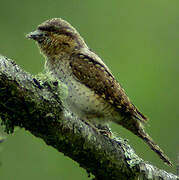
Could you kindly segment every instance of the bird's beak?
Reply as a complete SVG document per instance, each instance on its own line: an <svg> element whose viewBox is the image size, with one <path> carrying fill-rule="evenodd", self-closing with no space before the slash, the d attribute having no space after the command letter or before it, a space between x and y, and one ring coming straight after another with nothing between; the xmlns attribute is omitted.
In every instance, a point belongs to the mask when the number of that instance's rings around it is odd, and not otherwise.
<svg viewBox="0 0 179 180"><path fill-rule="evenodd" d="M25 36L29 39L32 39L37 41L41 40L44 36L44 33L42 31L38 30L31 32Z"/></svg>

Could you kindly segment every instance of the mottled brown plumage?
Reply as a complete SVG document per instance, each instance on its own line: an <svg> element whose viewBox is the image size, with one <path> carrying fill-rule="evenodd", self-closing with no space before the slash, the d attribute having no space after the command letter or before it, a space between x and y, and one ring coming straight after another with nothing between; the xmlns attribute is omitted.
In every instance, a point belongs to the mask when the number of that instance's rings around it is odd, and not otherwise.
<svg viewBox="0 0 179 180"><path fill-rule="evenodd" d="M170 165L172 164L168 158L159 147L144 130L143 125L147 120L147 119L131 102L123 89L114 77L111 72L101 59L93 52L88 47L78 32L67 22L59 18L55 18L44 22L38 26L37 30L29 34L28 37L37 41L41 51L45 55L46 59L45 68L51 75L60 80L68 86L68 96L65 103L66 103L70 110L84 120L97 124L104 124L105 122L112 121L123 126L145 141L160 157L165 162Z"/></svg>
<svg viewBox="0 0 179 180"><path fill-rule="evenodd" d="M106 101L107 101L118 111L120 111L121 115L126 116L133 116L137 118L142 121L146 121L148 119L143 115L142 115L130 101L128 97L120 85L115 79L111 73L103 66L100 63L96 62L91 58L82 54L76 54L70 62L70 66L75 77L79 81L84 84L92 90Z"/></svg>

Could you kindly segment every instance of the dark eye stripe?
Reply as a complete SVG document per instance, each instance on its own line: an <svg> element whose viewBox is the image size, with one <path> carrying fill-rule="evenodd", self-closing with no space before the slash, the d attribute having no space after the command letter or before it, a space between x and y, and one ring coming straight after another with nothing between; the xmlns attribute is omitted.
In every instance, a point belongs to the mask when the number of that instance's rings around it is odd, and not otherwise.
<svg viewBox="0 0 179 180"><path fill-rule="evenodd" d="M38 29L43 31L54 32L58 32L57 28L53 26L39 26Z"/></svg>

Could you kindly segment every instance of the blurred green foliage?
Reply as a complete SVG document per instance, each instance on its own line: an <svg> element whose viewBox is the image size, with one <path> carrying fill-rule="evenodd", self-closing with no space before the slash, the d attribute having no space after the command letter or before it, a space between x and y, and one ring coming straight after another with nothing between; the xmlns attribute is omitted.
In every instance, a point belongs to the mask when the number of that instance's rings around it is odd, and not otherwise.
<svg viewBox="0 0 179 180"><path fill-rule="evenodd" d="M143 142L127 131L116 125L112 125L113 131L123 138L127 138L138 154L147 161L151 162L159 167L169 171L175 173L177 155L179 152L179 109L179 99L178 95L179 89L179 49L179 1L175 0L137 0L133 1L125 0L112 0L114 1L94 0L87 1L77 0L53 0L9 1L1 0L0 11L0 53L15 60L22 67L27 71L36 74L43 70L44 59L40 54L34 42L25 39L25 34L35 29L37 25L41 23L45 20L54 17L61 17L68 21L79 30L89 46L99 55L112 70L114 74L122 84L131 99L150 119L149 125L146 130L169 156L174 164L173 168L167 167ZM51 179L55 180L74 179L87 179L87 174L79 165L47 145L41 140L22 130L18 130L14 135L9 137L6 141L0 144L0 180L23 180L40 179L47 180Z"/></svg>

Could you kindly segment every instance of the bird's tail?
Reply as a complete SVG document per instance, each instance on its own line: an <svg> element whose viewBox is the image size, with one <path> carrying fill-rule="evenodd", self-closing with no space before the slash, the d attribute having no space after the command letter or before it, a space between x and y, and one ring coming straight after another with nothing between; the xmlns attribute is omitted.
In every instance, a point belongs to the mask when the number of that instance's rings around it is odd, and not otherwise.
<svg viewBox="0 0 179 180"><path fill-rule="evenodd" d="M170 160L164 153L160 148L152 139L144 130L143 124L137 119L133 119L129 120L124 120L129 122L127 124L126 122L120 123L121 125L129 130L142 139L154 152L156 152L161 159L170 166L172 166L172 164Z"/></svg>

